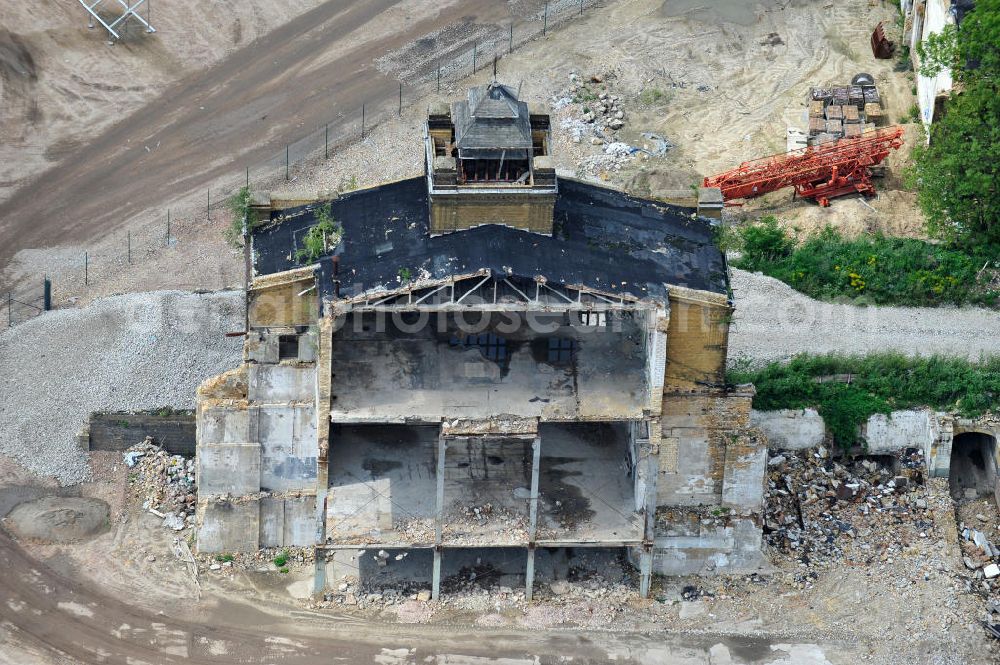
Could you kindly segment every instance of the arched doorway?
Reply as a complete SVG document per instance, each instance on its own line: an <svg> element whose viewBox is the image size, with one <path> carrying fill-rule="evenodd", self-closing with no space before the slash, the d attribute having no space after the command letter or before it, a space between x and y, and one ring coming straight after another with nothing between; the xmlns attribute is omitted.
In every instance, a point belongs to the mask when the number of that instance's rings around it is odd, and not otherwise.
<svg viewBox="0 0 1000 665"><path fill-rule="evenodd" d="M968 432L957 435L953 438L949 473L951 493L954 499L975 498L993 494L996 476L996 439L988 434L977 432Z"/></svg>

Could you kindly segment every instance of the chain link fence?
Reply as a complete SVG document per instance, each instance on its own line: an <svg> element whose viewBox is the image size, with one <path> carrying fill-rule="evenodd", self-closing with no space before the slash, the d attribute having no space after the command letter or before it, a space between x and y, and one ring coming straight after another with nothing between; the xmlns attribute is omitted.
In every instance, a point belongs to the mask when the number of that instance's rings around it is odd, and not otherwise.
<svg viewBox="0 0 1000 665"><path fill-rule="evenodd" d="M351 143L362 140L372 130L421 99L449 88L469 75L495 68L502 78L502 59L529 42L546 35L550 30L598 6L598 0L554 0L533 14L514 18L504 26L481 26L474 34L445 47L441 58L412 65L379 63L386 76L384 84L372 90L370 99L357 108L339 108L336 99L332 99L330 121L290 143L276 154L215 181L206 187L199 203L197 194L162 211L161 221L128 230L112 244L88 250L78 257L78 270L60 273L55 286L61 296L83 291L105 277L117 274L136 262L154 260L158 253L172 248L180 242L193 241L206 232L205 222L226 214L229 200L245 186L254 191L265 191L279 187ZM8 325L13 325L44 311L51 303L51 284L46 277L44 298L40 278L32 278L39 286L26 282L10 286ZM70 265L76 265L77 259L70 257Z"/></svg>

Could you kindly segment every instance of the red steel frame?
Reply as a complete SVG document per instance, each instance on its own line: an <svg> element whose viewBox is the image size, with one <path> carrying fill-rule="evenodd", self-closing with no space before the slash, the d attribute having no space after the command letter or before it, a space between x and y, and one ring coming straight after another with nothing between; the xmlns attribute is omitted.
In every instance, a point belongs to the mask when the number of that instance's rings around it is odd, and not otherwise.
<svg viewBox="0 0 1000 665"><path fill-rule="evenodd" d="M704 186L720 188L725 200L750 198L792 186L801 197L814 199L822 206L828 206L831 198L855 192L871 196L875 191L871 181L870 167L881 163L893 149L898 149L902 144L903 128L890 127L856 137L745 162L735 169L717 175L704 178Z"/></svg>

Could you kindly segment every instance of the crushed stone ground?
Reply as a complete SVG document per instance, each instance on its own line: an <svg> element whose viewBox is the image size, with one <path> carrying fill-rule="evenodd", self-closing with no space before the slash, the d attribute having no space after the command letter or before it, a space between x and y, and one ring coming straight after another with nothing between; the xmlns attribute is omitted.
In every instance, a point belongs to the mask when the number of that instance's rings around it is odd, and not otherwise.
<svg viewBox="0 0 1000 665"><path fill-rule="evenodd" d="M1000 319L996 311L978 308L863 307L817 301L798 292L779 280L761 274L732 269L732 284L736 308L730 332L728 355L730 365L741 360L747 360L752 364L786 360L799 353L866 353L884 351L896 351L909 355L964 355L974 362L982 356L1000 353Z"/></svg>
<svg viewBox="0 0 1000 665"><path fill-rule="evenodd" d="M91 411L130 411L162 408L189 409L195 406L195 390L202 380L238 365L242 352L242 337L226 338L225 333L244 329L243 294L236 291L196 294L168 291L113 296L95 301L87 308L55 310L0 333L0 451L36 474L56 477L63 485L82 481L88 473L87 457L74 440Z"/></svg>

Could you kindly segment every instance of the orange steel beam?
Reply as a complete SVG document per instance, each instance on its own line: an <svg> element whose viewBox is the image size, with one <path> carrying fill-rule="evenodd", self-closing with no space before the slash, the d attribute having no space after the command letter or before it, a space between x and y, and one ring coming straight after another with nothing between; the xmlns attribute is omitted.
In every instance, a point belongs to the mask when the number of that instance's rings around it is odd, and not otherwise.
<svg viewBox="0 0 1000 665"><path fill-rule="evenodd" d="M725 200L749 198L792 186L804 197L817 199L821 205L828 205L829 197L852 192L870 193L874 191L870 181L869 167L879 164L894 149L898 149L902 144L903 128L891 127L856 137L745 162L735 169L717 175L704 178L704 187L719 187Z"/></svg>

